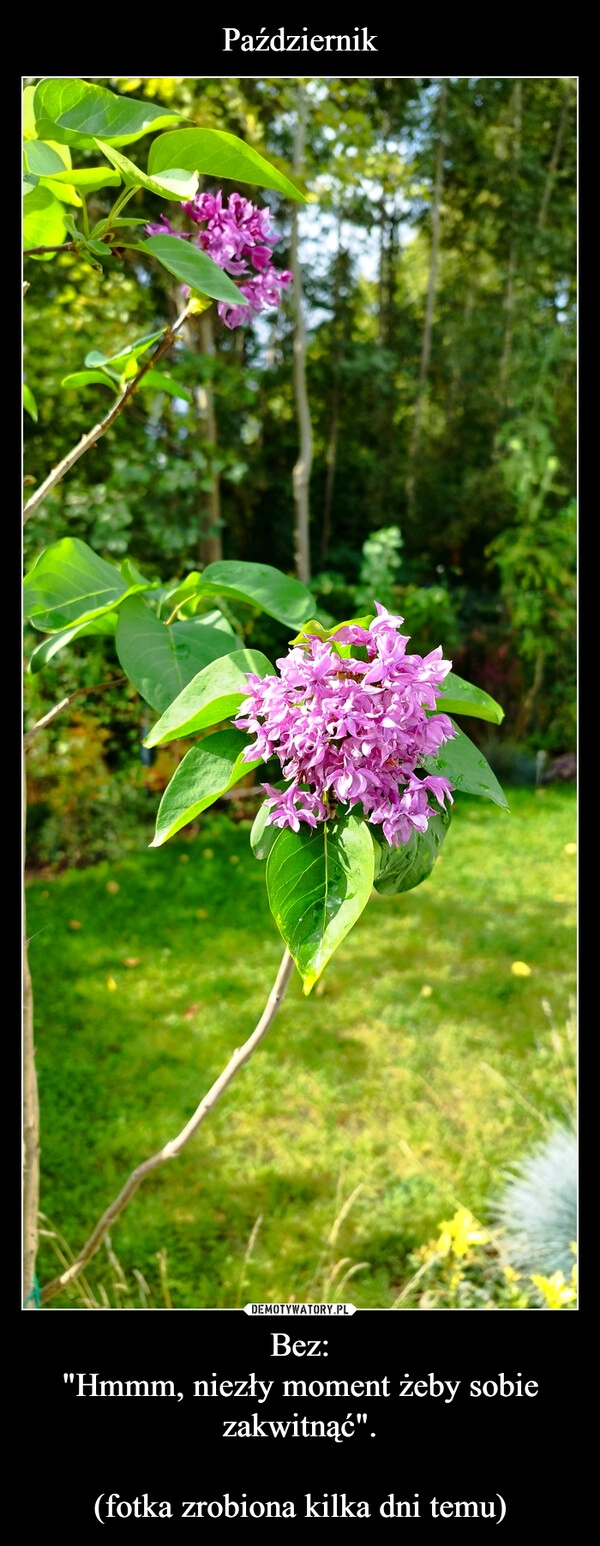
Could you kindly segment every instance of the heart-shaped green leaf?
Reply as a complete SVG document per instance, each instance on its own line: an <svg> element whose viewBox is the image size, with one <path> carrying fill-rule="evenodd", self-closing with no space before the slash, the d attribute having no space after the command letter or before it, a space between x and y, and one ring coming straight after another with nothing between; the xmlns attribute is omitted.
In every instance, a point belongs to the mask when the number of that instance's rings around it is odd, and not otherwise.
<svg viewBox="0 0 600 1546"><path fill-rule="evenodd" d="M52 659L57 652L78 637L92 635L115 636L118 617L117 611L107 611L96 616L86 623L75 623L71 627L58 631L42 641L33 651L29 663L30 672L35 675Z"/></svg>
<svg viewBox="0 0 600 1546"><path fill-rule="evenodd" d="M245 299L229 277L208 255L180 238L166 234L154 236L138 244L137 250L151 254L170 272L182 282L214 299L245 304Z"/></svg>
<svg viewBox="0 0 600 1546"><path fill-rule="evenodd" d="M75 622L82 623L102 611L110 610L121 602L131 591L115 566L104 561L81 539L66 538L48 547L41 554L24 580L24 614L40 631L51 631L65 628Z"/></svg>
<svg viewBox="0 0 600 1546"><path fill-rule="evenodd" d="M93 148L96 137L105 140L112 145L123 145L134 142L149 132L154 132L178 122L183 115L176 112L167 113L148 102L116 95L105 88L75 78L44 78L36 87L33 100L36 136L40 139L47 139L84 148Z"/></svg>
<svg viewBox="0 0 600 1546"><path fill-rule="evenodd" d="M255 150L236 136L226 132L212 129L192 128L163 134L153 141L148 157L148 171L153 176L173 166L190 169L205 175L276 189L290 199L301 200L305 197L287 177Z"/></svg>
<svg viewBox="0 0 600 1546"><path fill-rule="evenodd" d="M379 827L373 825L371 829L379 851L379 866L374 883L375 890L383 896L390 896L410 890L419 885L430 875L450 824L450 812L440 811L429 818L426 832L420 833L413 829L409 841L394 848L387 843Z"/></svg>
<svg viewBox="0 0 600 1546"><path fill-rule="evenodd" d="M78 189L89 193L103 187L113 187L121 185L121 176L116 170L110 167L88 167L86 168L77 168L59 173L53 174L52 180L56 184L67 183Z"/></svg>
<svg viewBox="0 0 600 1546"><path fill-rule="evenodd" d="M236 649L236 641L232 639L233 649L229 652L221 651L223 658L215 659L195 676L172 703L148 735L144 744L150 747L189 735L233 716L248 695L247 672L253 672L262 677L274 673L274 669L266 657L259 651ZM196 628L200 620L194 620Z"/></svg>
<svg viewBox="0 0 600 1546"><path fill-rule="evenodd" d="M452 720L456 734L455 738L444 743L435 756L428 756L421 759L421 765L428 773L446 777L457 790L487 798L505 810L509 809L505 795L496 777L482 753Z"/></svg>
<svg viewBox="0 0 600 1546"><path fill-rule="evenodd" d="M58 246L64 242L66 231L65 219L62 204L49 189L38 183L26 198L23 216L23 248L27 249L40 246Z"/></svg>
<svg viewBox="0 0 600 1546"><path fill-rule="evenodd" d="M438 704L438 712L458 713L482 719L499 725L504 717L504 711L494 699L481 689L466 681L451 671L446 677L439 690L441 695Z"/></svg>
<svg viewBox="0 0 600 1546"><path fill-rule="evenodd" d="M157 177L153 178L142 172L140 168L113 146L99 139L95 141L97 147L120 173L126 185L141 187L158 196L173 201L192 200L198 188L198 176L180 168L173 168Z"/></svg>
<svg viewBox="0 0 600 1546"><path fill-rule="evenodd" d="M134 597L121 608L116 639L117 652L123 668L138 691L153 708L162 714L190 681L211 662L236 650L238 641L224 630L205 626L200 617L165 626L139 597Z"/></svg>
<svg viewBox="0 0 600 1546"><path fill-rule="evenodd" d="M77 390L91 384L101 384L117 393L119 389L118 381L113 380L108 374L99 370L85 370L71 374L62 380L61 386L66 389L73 389Z"/></svg>
<svg viewBox="0 0 600 1546"><path fill-rule="evenodd" d="M240 732L232 729L215 733L190 750L179 765L162 798L157 816L156 831L151 847L158 847L204 810L255 767L258 763L241 761L249 740Z"/></svg>
<svg viewBox="0 0 600 1546"><path fill-rule="evenodd" d="M25 142L24 151L25 170L40 176L51 176L65 173L65 162L58 152L49 144L38 139L34 139Z"/></svg>
<svg viewBox="0 0 600 1546"><path fill-rule="evenodd" d="M297 580L283 574L272 566L232 561L224 561L211 564L202 573L199 589L200 594L222 596L260 606L267 613L292 628L298 628L315 604L310 592Z"/></svg>
<svg viewBox="0 0 600 1546"><path fill-rule="evenodd" d="M269 904L280 932L295 961L303 981L303 992L308 994L334 952L359 917L370 896L374 877L374 845L368 825L354 813L332 822L322 822L312 831L303 823L298 832L283 828L268 857L266 876Z"/></svg>

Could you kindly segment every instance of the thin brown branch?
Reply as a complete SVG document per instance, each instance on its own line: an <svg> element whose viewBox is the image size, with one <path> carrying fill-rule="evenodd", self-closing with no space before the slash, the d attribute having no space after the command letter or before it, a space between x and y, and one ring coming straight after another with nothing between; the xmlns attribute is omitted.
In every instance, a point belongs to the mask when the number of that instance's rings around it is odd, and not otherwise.
<svg viewBox="0 0 600 1546"><path fill-rule="evenodd" d="M37 491L31 497L24 507L23 518L24 523L34 514L48 493L64 476L79 459L104 435L132 397L144 377L174 342L177 331L183 324L188 314L189 305L187 304L171 328L166 329L164 338L148 361L140 369L137 374L127 385L122 393L108 413L68 454L49 475Z"/></svg>
<svg viewBox="0 0 600 1546"><path fill-rule="evenodd" d="M127 680L127 676L121 676L102 683L95 686L79 687L71 694L65 697L50 710L25 733L22 744L26 748L37 732L48 725L66 707L79 695L107 690L113 686L119 685Z"/></svg>
<svg viewBox="0 0 600 1546"><path fill-rule="evenodd" d="M70 243L46 246L39 246L23 250L23 257L38 255L42 255L46 253L62 251L76 251L79 245L74 241Z"/></svg>
<svg viewBox="0 0 600 1546"><path fill-rule="evenodd" d="M105 1236L145 1178L168 1161L177 1157L201 1125L241 1067L248 1061L257 1046L267 1033L284 998L293 968L293 960L286 947L282 958L277 976L262 1016L253 1032L241 1048L236 1049L223 1071L199 1104L191 1118L178 1135L155 1154L134 1169L118 1195L105 1211L76 1259L63 1273L46 1284L41 1291L41 1302L45 1304L77 1277L98 1249Z"/></svg>

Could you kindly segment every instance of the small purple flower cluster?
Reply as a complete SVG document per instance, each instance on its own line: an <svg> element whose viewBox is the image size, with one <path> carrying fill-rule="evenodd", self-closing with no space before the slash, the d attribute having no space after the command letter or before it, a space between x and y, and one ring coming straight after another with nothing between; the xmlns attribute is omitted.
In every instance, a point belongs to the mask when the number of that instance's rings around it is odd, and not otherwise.
<svg viewBox="0 0 600 1546"><path fill-rule="evenodd" d="M368 659L340 656L329 642L310 635L276 663L281 675L264 677L248 673L250 696L242 704L234 724L257 738L244 754L244 760L278 758L289 787L282 792L264 783L269 799L269 823L298 831L301 820L312 827L333 816L338 802L349 808L360 803L369 822L380 825L390 846L407 843L413 831L425 832L434 810L427 801L430 793L443 808L446 798L452 804L451 783L442 776L417 777L416 766L456 733L447 714L428 718L426 711L435 711L439 686L451 668L440 647L424 656L406 654L407 637L397 631L403 620L376 602L377 614L367 629L354 623L336 629L335 642L364 647Z"/></svg>
<svg viewBox="0 0 600 1546"><path fill-rule="evenodd" d="M244 281L239 287L246 303L219 302L218 314L230 330L251 319L252 315L280 303L282 287L293 280L289 270L278 270L273 266L271 249L280 238L269 232L271 215L268 209L260 209L234 191L228 198L227 208L223 208L223 197L220 189L216 194L200 193L191 201L183 204L183 209L198 227L205 227L192 239L190 233L175 232L166 217L160 216L160 222L146 227L148 235L169 234L193 240L193 244L205 252L223 269L236 278L243 277ZM256 273L249 270L249 262Z"/></svg>

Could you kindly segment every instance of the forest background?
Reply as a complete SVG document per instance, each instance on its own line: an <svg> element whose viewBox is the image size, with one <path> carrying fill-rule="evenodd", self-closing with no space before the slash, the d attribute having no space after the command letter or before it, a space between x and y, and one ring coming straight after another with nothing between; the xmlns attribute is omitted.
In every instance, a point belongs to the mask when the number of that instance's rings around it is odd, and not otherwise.
<svg viewBox="0 0 600 1546"><path fill-rule="evenodd" d="M572 78L229 79L98 78L98 84L184 112L195 124L231 131L293 173L310 198L299 212L276 193L262 193L280 235L274 261L294 270L295 282L277 310L231 333L211 310L188 320L171 355L183 395L137 394L111 430L49 495L25 529L26 568L49 543L69 534L116 563L128 555L149 576L184 575L221 557L268 562L308 582L324 625L352 615L373 596L403 614L413 649L423 653L441 643L457 672L487 690L507 712L501 730L473 720L468 728L501 778L522 786L574 771L575 729L576 84ZM185 748L176 742L154 754L141 747L149 712L123 677L110 639L83 638L25 681L29 725L75 690L81 695L32 742L28 756L27 864L30 876L42 879L139 851L150 841L157 802ZM106 410L106 393L94 384L79 392L62 385L94 348L109 356L174 319L181 307L180 290L164 270L127 251L99 274L70 251L37 263L25 307L26 474L33 486ZM274 657L288 647L286 630L257 610L235 605L246 642ZM303 547L292 476L301 448L309 468L309 543ZM131 215L157 219L165 207L142 190L131 200ZM243 797L223 809L242 824L253 810ZM97 193L97 220L109 211L108 193ZM26 659L40 637L26 628ZM183 231L187 221L169 205L169 218Z"/></svg>

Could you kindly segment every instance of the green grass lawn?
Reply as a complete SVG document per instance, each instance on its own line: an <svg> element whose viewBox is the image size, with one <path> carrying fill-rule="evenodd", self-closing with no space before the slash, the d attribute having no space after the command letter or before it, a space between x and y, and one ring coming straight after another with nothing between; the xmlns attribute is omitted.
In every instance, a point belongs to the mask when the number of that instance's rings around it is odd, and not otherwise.
<svg viewBox="0 0 600 1546"><path fill-rule="evenodd" d="M336 1280L362 1262L340 1293L359 1306L391 1306L412 1272L407 1258L461 1205L483 1221L505 1170L546 1134L549 1119L568 1119L573 1107L572 1045L565 1029L575 984L575 792L571 787L509 790L510 816L486 802L459 796L448 839L431 879L405 896L372 899L308 1000L296 975L268 1037L183 1154L144 1183L113 1231L112 1246L137 1302L163 1305L165 1266L174 1306L232 1306L241 1300L337 1297L324 1281L340 1261ZM32 883L27 892L41 1109L43 1212L75 1251L135 1165L178 1132L235 1048L247 1037L264 1007L283 948L267 907L263 865L254 860L248 844L248 825L209 812L195 838L178 837L163 849ZM91 1263L87 1280L114 1305L128 1302L105 1248ZM59 1269L51 1240L43 1240L38 1271L42 1283ZM344 1203L361 1187L330 1242L328 1237ZM52 1304L80 1304L76 1286ZM517 960L531 968L527 977L511 973ZM249 1261L248 1240L260 1215Z"/></svg>

